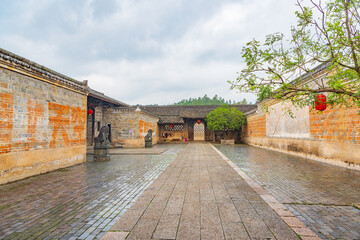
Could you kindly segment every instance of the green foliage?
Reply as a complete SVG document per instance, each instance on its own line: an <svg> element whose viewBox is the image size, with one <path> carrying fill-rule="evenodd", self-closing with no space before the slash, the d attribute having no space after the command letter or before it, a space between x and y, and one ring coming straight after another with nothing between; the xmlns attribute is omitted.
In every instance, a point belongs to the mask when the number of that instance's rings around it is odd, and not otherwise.
<svg viewBox="0 0 360 240"><path fill-rule="evenodd" d="M236 102L231 100L226 100L223 98L216 95L212 98L209 98L206 94L202 97L194 98L184 99L179 102L173 104L176 105L213 105L232 104L248 104L245 98L241 101L240 102Z"/></svg>
<svg viewBox="0 0 360 240"><path fill-rule="evenodd" d="M236 108L237 107L233 107L229 108L226 104L222 106L217 108L208 114L206 117L207 126L210 130L215 131L232 131L241 129L241 126L245 124L246 123L246 119L243 113Z"/></svg>
<svg viewBox="0 0 360 240"><path fill-rule="evenodd" d="M360 0L341 0L315 1L302 1L298 0L297 4L300 10L295 13L298 20L297 25L291 27L291 37L287 40L281 32L266 36L265 42L261 43L255 39L247 43L242 50L242 57L246 64L235 81L229 82L232 88L238 89L243 92L255 93L260 101L269 98L273 98L292 102L296 106L308 106L314 104L315 96L320 93L325 93L327 97L327 103L331 105L336 104L349 106L354 105L360 106L360 19L359 11L360 7ZM322 64L326 67L328 75L320 76L315 76L313 68ZM299 78L305 74L307 78ZM304 3L311 5L304 7Z"/></svg>

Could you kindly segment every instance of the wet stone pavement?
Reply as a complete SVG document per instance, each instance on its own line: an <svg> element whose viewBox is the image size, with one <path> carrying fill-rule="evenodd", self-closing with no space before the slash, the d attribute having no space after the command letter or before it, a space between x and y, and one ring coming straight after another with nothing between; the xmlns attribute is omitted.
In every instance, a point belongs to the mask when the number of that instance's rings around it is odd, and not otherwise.
<svg viewBox="0 0 360 240"><path fill-rule="evenodd" d="M273 151L245 145L237 145L233 146L221 145L214 145L218 149L230 159L238 166L249 176L256 181L282 203L307 226L323 239L360 239L360 210L352 206L353 203L360 203L360 171L352 170L285 154Z"/></svg>
<svg viewBox="0 0 360 240"><path fill-rule="evenodd" d="M273 201L270 196L260 187L248 184L230 164L207 143L189 143L178 156L119 220L102 240L124 239L129 240L168 240L172 239L197 240L254 239L258 240L263 239L269 240L274 239L295 240L302 236L307 240L317 240L313 233L294 217L289 217L289 214L281 209L280 203Z"/></svg>
<svg viewBox="0 0 360 240"><path fill-rule="evenodd" d="M8 184L0 186L0 239L98 239L102 237L127 210L145 190L175 158L184 145L179 144L175 145L156 146L170 148L160 155L121 155L111 156L111 162L93 162L91 156L88 156L88 162L71 167Z"/></svg>

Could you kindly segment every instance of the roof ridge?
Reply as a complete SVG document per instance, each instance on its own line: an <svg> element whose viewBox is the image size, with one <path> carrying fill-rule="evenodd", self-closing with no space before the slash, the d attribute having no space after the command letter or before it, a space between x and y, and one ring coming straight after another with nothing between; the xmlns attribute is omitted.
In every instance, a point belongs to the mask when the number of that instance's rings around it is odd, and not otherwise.
<svg viewBox="0 0 360 240"><path fill-rule="evenodd" d="M0 48L0 58L1 58L6 61L11 62L14 64L18 65L25 70L32 72L36 72L36 73L53 81L60 82L61 82L67 85L71 85L74 87L79 88L84 91L87 91L88 82L86 80L82 81L79 81L50 69L44 66L25 58L8 51L4 49Z"/></svg>

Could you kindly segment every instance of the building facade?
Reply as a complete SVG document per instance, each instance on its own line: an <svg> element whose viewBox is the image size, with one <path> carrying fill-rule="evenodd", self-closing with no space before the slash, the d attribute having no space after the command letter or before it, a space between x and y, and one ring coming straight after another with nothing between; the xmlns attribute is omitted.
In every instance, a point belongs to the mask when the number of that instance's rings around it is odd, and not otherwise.
<svg viewBox="0 0 360 240"><path fill-rule="evenodd" d="M109 97L104 94L92 89L89 89L87 100L87 123L86 130L87 128L86 138L87 146L94 146L94 138L99 134L101 127L106 126L104 125L109 125L111 131L111 124L104 118L106 110L110 108L129 107L129 105ZM110 138L111 141L111 135Z"/></svg>
<svg viewBox="0 0 360 240"><path fill-rule="evenodd" d="M259 105L257 109L247 113L247 124L244 128L244 142L248 144L285 152L321 161L346 167L360 169L360 109L355 106L349 108L336 106L328 107L323 112L319 112L311 106L301 108L295 107L290 103L286 103L273 100L265 100L257 104ZM326 65L316 67L313 73L315 78L322 77L327 74ZM284 108L292 110L294 117L285 114ZM264 110L267 106L267 111Z"/></svg>
<svg viewBox="0 0 360 240"><path fill-rule="evenodd" d="M145 140L144 138L150 129L152 130L152 143L157 145L159 136L158 125L159 117L151 113L147 112L143 110L138 107L121 107L117 108L107 108L104 112L104 121L111 126L111 145L115 147L136 148L145 147Z"/></svg>
<svg viewBox="0 0 360 240"><path fill-rule="evenodd" d="M158 127L159 127L159 143L176 142L207 141L213 141L211 142L219 141L222 137L223 133L210 131L207 127L205 119L207 114L219 107L221 105L173 105L169 106L141 106L140 108L159 117ZM256 105L249 104L247 105L230 105L230 107L234 107L243 112L247 112L251 110L256 109ZM237 135L237 140L240 141L240 131Z"/></svg>
<svg viewBox="0 0 360 240"><path fill-rule="evenodd" d="M87 81L79 82L0 48L0 184L24 178L30 176L77 164L86 161L86 131Z"/></svg>
<svg viewBox="0 0 360 240"><path fill-rule="evenodd" d="M208 129L205 119L207 114L219 107L215 105L199 106L132 106L109 97L88 87L86 81L81 82L68 77L0 48L0 184L16 180L81 163L86 161L86 147L94 145L94 138L99 134L101 127L106 125L110 127L110 139L112 147L145 147L144 137L151 128L153 143L183 143L195 141L204 141L219 142L224 132L213 132ZM356 107L344 108L335 106L327 108L321 115L310 106L301 109L273 100L267 100L254 105L231 105L247 115L247 125L233 136L236 141L323 161L348 167L360 168L360 109ZM285 107L290 108L296 118L289 117L281 110ZM324 68L317 68L314 74L321 77L326 73Z"/></svg>

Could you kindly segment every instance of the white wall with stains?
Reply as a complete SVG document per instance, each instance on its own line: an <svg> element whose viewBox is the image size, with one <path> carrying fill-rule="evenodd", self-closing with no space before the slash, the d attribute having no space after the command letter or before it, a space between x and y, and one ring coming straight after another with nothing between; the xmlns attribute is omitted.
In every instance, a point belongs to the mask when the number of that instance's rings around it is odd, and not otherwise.
<svg viewBox="0 0 360 240"><path fill-rule="evenodd" d="M266 136L269 137L295 138L300 139L310 139L310 130L309 109L308 107L304 108L298 108L294 107L291 103L278 103L269 107L266 119ZM284 109L291 110L293 114L292 118Z"/></svg>

